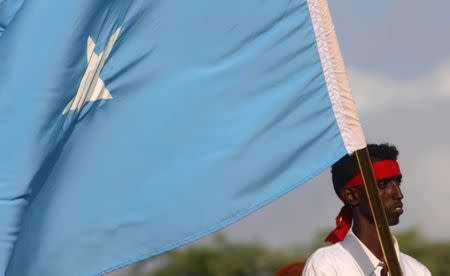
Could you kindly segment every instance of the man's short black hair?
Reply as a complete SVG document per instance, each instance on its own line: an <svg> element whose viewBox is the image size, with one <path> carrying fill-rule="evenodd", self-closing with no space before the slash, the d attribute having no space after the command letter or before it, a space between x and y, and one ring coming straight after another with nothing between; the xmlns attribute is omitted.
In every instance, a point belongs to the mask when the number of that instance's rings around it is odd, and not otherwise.
<svg viewBox="0 0 450 276"><path fill-rule="evenodd" d="M354 176L359 172L359 170L355 154L350 155L346 155L343 157L333 165L331 170L333 186L336 193L339 197L339 192L346 183ZM397 160L399 153L396 147L392 145L386 143L384 144L368 144L368 149L371 160Z"/></svg>

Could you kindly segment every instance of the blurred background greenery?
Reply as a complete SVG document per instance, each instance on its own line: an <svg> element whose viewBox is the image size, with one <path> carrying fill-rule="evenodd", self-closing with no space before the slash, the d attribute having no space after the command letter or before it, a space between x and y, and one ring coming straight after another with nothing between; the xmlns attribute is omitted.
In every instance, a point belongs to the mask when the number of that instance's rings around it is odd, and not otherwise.
<svg viewBox="0 0 450 276"><path fill-rule="evenodd" d="M325 245L322 240L326 232L321 232L310 244L303 246L293 245L292 247L283 249L271 249L257 242L247 243L231 243L223 233L216 234L208 242L198 243L167 253L159 257L139 262L113 273L114 276L239 276L262 276L271 275L286 264L299 261L303 261L316 249ZM414 228L395 234L400 245L401 251L415 258L427 266L434 276L450 275L450 241L431 241L424 238L418 229Z"/></svg>

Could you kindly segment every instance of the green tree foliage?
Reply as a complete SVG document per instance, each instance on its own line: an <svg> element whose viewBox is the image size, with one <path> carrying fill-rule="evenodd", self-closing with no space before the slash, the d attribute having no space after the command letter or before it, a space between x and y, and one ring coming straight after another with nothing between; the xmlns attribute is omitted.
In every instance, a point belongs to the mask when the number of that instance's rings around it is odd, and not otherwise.
<svg viewBox="0 0 450 276"><path fill-rule="evenodd" d="M396 235L398 241L402 252L414 257L428 267L433 276L446 276L450 275L450 241L442 242L434 242L426 240L417 229L414 228Z"/></svg>
<svg viewBox="0 0 450 276"><path fill-rule="evenodd" d="M284 265L289 256L285 253L270 250L257 243L239 244L230 243L223 235L219 235L214 238L213 244L188 248L184 250L177 251L168 254L168 263L149 275L155 276L167 276L171 275L188 276L196 276L200 275L209 276L226 276L233 275L237 276L272 275L274 271Z"/></svg>
<svg viewBox="0 0 450 276"><path fill-rule="evenodd" d="M212 242L190 246L170 252L159 258L158 264L154 265L153 269L148 270L148 262L144 261L131 266L125 273L115 275L140 276L253 276L258 275L263 276L270 275L286 264L297 261L304 261L318 247L324 246L323 239L325 234L321 233L306 247L297 247L279 251L268 248L258 243L246 243L242 244L232 243L220 234L215 236ZM416 228L396 234L402 252L414 257L426 265L435 276L450 275L450 242L431 242L425 239Z"/></svg>

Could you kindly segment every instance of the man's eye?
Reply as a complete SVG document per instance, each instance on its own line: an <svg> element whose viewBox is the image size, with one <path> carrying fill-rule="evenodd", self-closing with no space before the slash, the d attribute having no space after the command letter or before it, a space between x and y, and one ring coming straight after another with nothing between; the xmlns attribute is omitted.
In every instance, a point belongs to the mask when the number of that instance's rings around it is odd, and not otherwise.
<svg viewBox="0 0 450 276"><path fill-rule="evenodd" d="M384 179L378 182L379 189L380 188L385 188L389 183L394 182L398 185L400 185L402 180L402 178L400 177L394 177L396 178L392 178Z"/></svg>
<svg viewBox="0 0 450 276"><path fill-rule="evenodd" d="M378 184L379 187L382 188L386 187L388 183L392 181L392 179L384 179L386 180L381 180Z"/></svg>

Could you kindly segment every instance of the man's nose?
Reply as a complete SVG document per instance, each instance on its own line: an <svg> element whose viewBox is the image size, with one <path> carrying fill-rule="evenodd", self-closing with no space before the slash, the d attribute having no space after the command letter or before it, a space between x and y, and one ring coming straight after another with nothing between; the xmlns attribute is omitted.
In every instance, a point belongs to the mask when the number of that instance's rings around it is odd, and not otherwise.
<svg viewBox="0 0 450 276"><path fill-rule="evenodd" d="M393 197L393 198L398 199L403 199L404 196L401 190L400 185L397 181L393 181L389 184L391 185L390 190L391 188L391 193Z"/></svg>

